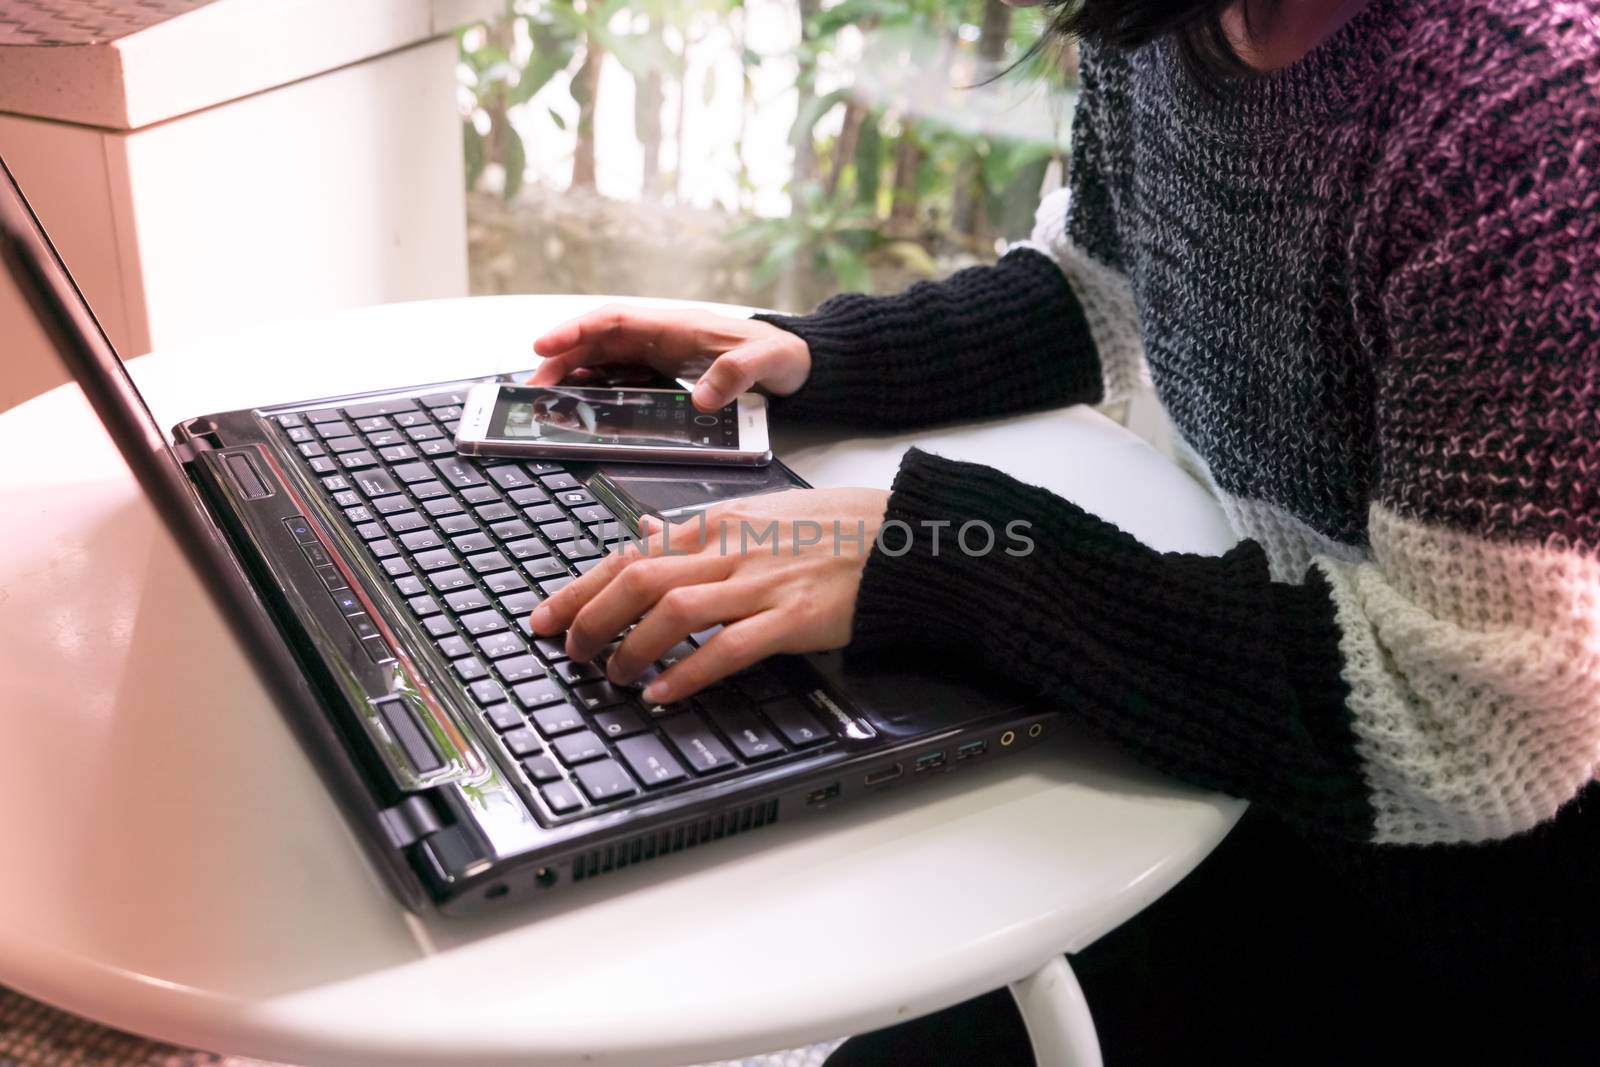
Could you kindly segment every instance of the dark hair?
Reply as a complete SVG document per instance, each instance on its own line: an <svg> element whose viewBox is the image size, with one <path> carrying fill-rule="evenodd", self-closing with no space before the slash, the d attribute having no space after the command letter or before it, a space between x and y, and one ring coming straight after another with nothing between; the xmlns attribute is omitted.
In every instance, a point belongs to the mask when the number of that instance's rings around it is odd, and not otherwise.
<svg viewBox="0 0 1600 1067"><path fill-rule="evenodd" d="M1071 36L1119 48L1131 49L1174 33L1185 64L1203 86L1219 90L1227 80L1253 76L1255 72L1239 55L1222 26L1223 13L1235 0L1046 0L1042 6L1049 13L1051 36ZM1244 0L1244 31L1250 36L1262 18L1269 18L1278 0Z"/></svg>

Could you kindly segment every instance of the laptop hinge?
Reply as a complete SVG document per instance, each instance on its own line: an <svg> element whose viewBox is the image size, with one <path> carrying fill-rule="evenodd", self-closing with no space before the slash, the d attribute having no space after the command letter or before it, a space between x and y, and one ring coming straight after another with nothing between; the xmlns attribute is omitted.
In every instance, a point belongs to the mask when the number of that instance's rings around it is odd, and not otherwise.
<svg viewBox="0 0 1600 1067"><path fill-rule="evenodd" d="M190 440L182 440L174 443L170 448L181 464L189 465L194 462L201 449L197 447L195 442Z"/></svg>
<svg viewBox="0 0 1600 1067"><path fill-rule="evenodd" d="M412 794L396 805L380 811L380 820L387 836L396 848L404 848L431 834L438 832L443 825L435 811L422 795Z"/></svg>

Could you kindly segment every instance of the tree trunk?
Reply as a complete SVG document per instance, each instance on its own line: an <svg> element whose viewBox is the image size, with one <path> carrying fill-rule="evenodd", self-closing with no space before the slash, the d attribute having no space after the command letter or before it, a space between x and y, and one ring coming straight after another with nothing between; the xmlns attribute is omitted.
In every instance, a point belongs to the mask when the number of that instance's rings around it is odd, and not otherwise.
<svg viewBox="0 0 1600 1067"><path fill-rule="evenodd" d="M914 224L918 205L916 182L922 159L922 151L916 140L914 122L907 116L902 119L903 130L896 144L894 166L894 183L890 218L893 223L908 227Z"/></svg>
<svg viewBox="0 0 1600 1067"><path fill-rule="evenodd" d="M809 130L799 131L795 150L791 188L796 188L815 179L817 168L817 158L814 140ZM815 98L815 65L813 61L801 60L797 77L798 103L797 114L805 114ZM821 0L798 0L801 20L801 46L811 43L811 23L821 10Z"/></svg>
<svg viewBox="0 0 1600 1067"><path fill-rule="evenodd" d="M868 116L868 110L864 105L852 100L847 105L840 134L837 139L825 188L827 196L831 200L838 189L844 168L854 158L863 124Z"/></svg>
<svg viewBox="0 0 1600 1067"><path fill-rule="evenodd" d="M636 131L643 151L643 168L642 191L646 199L659 199L662 189L660 159L663 137L661 118L664 96L661 72L652 68L637 86L635 119Z"/></svg>
<svg viewBox="0 0 1600 1067"><path fill-rule="evenodd" d="M592 35L586 38L584 59L573 79L571 93L579 106L573 167L570 185L572 189L594 189L596 160L595 131L595 108L605 54Z"/></svg>
<svg viewBox="0 0 1600 1067"><path fill-rule="evenodd" d="M986 224L980 162L975 154L962 163L957 173L951 223L957 232L968 236L976 243L981 243L985 236ZM985 0L977 51L979 59L976 82L992 76L998 63L1003 59L1011 25L1011 8L1001 0Z"/></svg>

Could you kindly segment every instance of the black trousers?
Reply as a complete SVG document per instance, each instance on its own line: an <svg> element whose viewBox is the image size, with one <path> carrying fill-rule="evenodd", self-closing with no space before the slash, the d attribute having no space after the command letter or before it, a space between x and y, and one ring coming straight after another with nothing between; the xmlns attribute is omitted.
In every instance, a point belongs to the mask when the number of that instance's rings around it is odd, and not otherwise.
<svg viewBox="0 0 1600 1067"><path fill-rule="evenodd" d="M1089 1003L1107 1066L1185 1064L1590 1063L1600 1062L1600 1003L1586 1021L1532 1000L1466 998L1416 976L1375 937L1373 923L1330 880L1295 832L1253 808L1220 847L1187 879L1133 920L1070 959ZM1035 1061L1010 992L1001 990L931 1015L848 1040L827 1060L827 1067L947 1065L1029 1066Z"/></svg>

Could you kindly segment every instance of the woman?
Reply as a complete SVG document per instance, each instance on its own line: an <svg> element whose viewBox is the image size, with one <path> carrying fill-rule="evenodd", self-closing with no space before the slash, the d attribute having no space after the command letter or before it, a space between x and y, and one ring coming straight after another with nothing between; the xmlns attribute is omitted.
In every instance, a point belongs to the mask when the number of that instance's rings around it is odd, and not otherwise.
<svg viewBox="0 0 1600 1067"><path fill-rule="evenodd" d="M1155 768L1254 802L1241 827L1189 883L1076 961L1109 1059L1373 1057L1415 1043L1592 1055L1592 1037L1567 1023L1600 992L1600 786L1600 191L1600 20L1594 0L1283 0L1279 4L1085 0L1057 16L1085 40L1069 190L1042 205L1033 237L990 266L890 297L837 296L808 316L759 315L750 321L610 308L559 327L537 341L543 383L600 363L643 362L674 372L712 358L694 398L707 411L754 385L774 396L774 417L901 427L1119 398L1147 373L1177 429L1182 457L1213 486L1242 541L1221 559L1156 553L1070 503L990 469L910 451L891 490L803 491L722 506L714 519L836 520L874 532L892 518L918 531L907 551L723 554L619 554L539 607L532 623L587 659L638 619L607 669L627 683L687 633L726 623L714 640L649 684L648 699L673 702L769 653L841 647L868 654L982 648L985 666L1020 679ZM991 998L937 1018L937 1055L909 1027L845 1045L839 1058L1003 1062L994 1043L957 1053L963 1032L1005 1040L1004 999ZM1031 522L1032 554L935 552L922 521L1010 523Z"/></svg>

